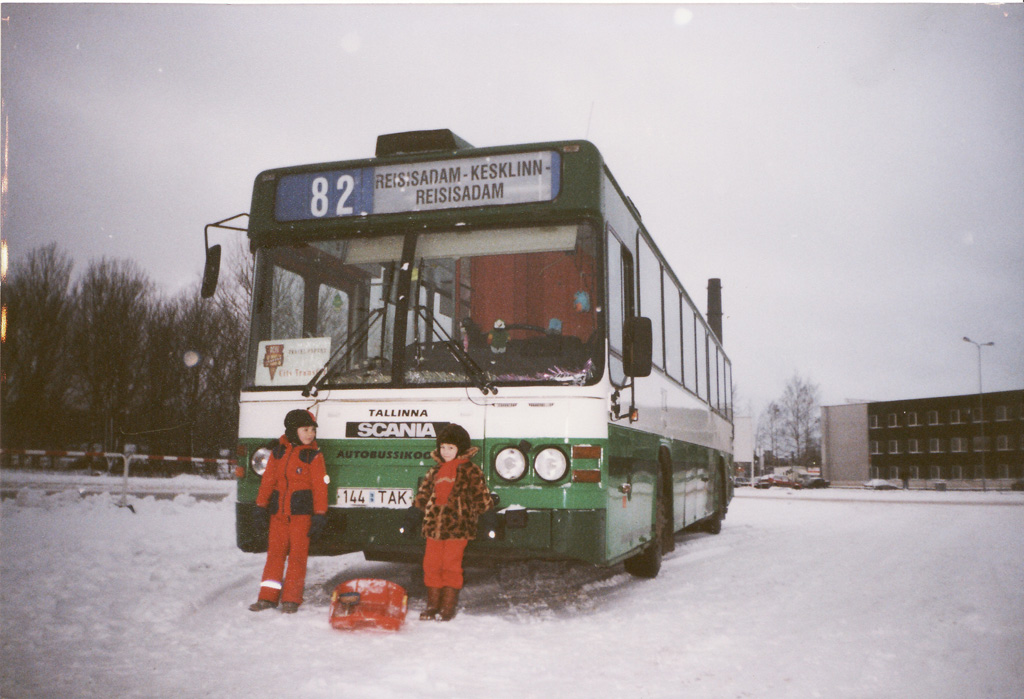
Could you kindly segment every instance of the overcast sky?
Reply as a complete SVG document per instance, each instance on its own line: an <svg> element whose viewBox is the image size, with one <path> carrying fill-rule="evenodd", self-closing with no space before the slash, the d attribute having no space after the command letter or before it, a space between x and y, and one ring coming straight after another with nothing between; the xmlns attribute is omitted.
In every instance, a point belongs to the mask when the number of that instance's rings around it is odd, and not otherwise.
<svg viewBox="0 0 1024 699"><path fill-rule="evenodd" d="M3 227L13 264L32 248L57 240L83 271L91 258L133 258L168 296L198 282L203 262L203 225L249 209L253 179L266 168L372 156L377 134L426 128L449 128L477 147L586 137L595 143L693 298L703 307L708 277L722 278L725 346L733 360L740 410L760 411L796 372L820 385L823 404L973 393L978 389L977 350L960 338L997 343L983 352L985 390L1024 389L1024 5L607 5L455 6L19 5L2 5L2 116L8 139Z"/></svg>

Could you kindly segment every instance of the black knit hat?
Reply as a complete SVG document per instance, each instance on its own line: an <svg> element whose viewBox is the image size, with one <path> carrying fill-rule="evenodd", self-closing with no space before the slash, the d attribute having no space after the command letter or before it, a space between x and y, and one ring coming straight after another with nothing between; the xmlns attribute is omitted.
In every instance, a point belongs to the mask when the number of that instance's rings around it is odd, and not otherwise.
<svg viewBox="0 0 1024 699"><path fill-rule="evenodd" d="M440 449L441 444L451 444L457 446L459 455L465 454L472 446L468 432L458 424L450 423L442 428L437 435L437 448Z"/></svg>
<svg viewBox="0 0 1024 699"><path fill-rule="evenodd" d="M295 409L287 413L284 420L285 432L286 437L291 443L296 445L300 444L297 432L297 428L308 426L318 427L315 417L310 411L302 409Z"/></svg>
<svg viewBox="0 0 1024 699"><path fill-rule="evenodd" d="M306 426L311 426L318 427L315 417L310 411L302 409L295 409L286 414L284 425L286 429L296 428Z"/></svg>

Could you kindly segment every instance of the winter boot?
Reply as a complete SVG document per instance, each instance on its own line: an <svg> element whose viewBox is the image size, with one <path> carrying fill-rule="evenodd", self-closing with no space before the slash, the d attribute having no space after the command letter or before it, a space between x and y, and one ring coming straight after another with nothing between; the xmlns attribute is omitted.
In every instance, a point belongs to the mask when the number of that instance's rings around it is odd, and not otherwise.
<svg viewBox="0 0 1024 699"><path fill-rule="evenodd" d="M281 609L282 613L291 614L298 612L299 605L298 603L290 602L282 602Z"/></svg>
<svg viewBox="0 0 1024 699"><path fill-rule="evenodd" d="M420 615L420 620L434 620L440 611L441 606L442 588L427 587L427 607Z"/></svg>
<svg viewBox="0 0 1024 699"><path fill-rule="evenodd" d="M249 606L249 610L252 611L257 612L272 608L276 608L278 606L276 602L272 602L264 599L258 599L256 602Z"/></svg>
<svg viewBox="0 0 1024 699"><path fill-rule="evenodd" d="M450 587L446 587L442 589L441 598L440 621L448 621L455 617L459 594L459 589Z"/></svg>

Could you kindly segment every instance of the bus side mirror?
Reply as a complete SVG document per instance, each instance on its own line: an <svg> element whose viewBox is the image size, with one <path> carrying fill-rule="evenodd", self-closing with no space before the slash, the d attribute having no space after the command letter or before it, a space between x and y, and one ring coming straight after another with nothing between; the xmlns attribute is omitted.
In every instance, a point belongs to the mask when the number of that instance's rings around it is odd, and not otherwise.
<svg viewBox="0 0 1024 699"><path fill-rule="evenodd" d="M650 375L652 366L652 328L651 319L644 317L633 317L626 320L623 330L623 368L626 375L632 377L645 377Z"/></svg>
<svg viewBox="0 0 1024 699"><path fill-rule="evenodd" d="M206 253L206 259L201 291L201 298L209 298L214 294L218 281L221 256L221 247L219 244L207 248Z"/></svg>

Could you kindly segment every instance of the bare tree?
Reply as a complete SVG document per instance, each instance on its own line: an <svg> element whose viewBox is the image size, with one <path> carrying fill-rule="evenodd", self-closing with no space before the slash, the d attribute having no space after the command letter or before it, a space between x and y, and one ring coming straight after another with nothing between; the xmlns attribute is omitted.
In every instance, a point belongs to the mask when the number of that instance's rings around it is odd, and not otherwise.
<svg viewBox="0 0 1024 699"><path fill-rule="evenodd" d="M166 301L157 296L149 279L132 262L105 259L92 263L71 288L71 260L53 244L27 254L3 283L3 303L7 307L8 333L2 348L3 377L0 400L4 445L38 448L102 442L105 449L118 450L129 441L156 453L212 457L237 441L237 399L243 375L252 284L252 257L240 242L231 261L231 271L212 300L202 300L196 287Z"/></svg>
<svg viewBox="0 0 1024 699"><path fill-rule="evenodd" d="M64 360L67 343L67 330L71 301L69 286L73 264L70 258L53 243L30 251L21 262L13 267L3 289L3 303L7 310L7 335L2 347L3 378L0 399L4 445L25 447L56 445L62 433L63 411L62 402L67 366Z"/></svg>
<svg viewBox="0 0 1024 699"><path fill-rule="evenodd" d="M132 261L103 259L92 262L76 286L74 296L74 319L70 326L71 342L69 356L73 362L76 380L71 387L72 399L80 409L84 409L90 434L96 439L101 435L105 448L112 450L119 449L119 431L133 409L141 405L143 399L140 392L146 330L153 288L147 276Z"/></svg>
<svg viewBox="0 0 1024 699"><path fill-rule="evenodd" d="M783 411L783 433L794 462L799 465L808 466L816 459L820 449L820 402L818 385L795 374L786 385L780 404Z"/></svg>
<svg viewBox="0 0 1024 699"><path fill-rule="evenodd" d="M769 454L773 466L778 464L779 452L782 444L783 422L783 410L776 401L772 401L761 414L758 421L756 442L762 451Z"/></svg>
<svg viewBox="0 0 1024 699"><path fill-rule="evenodd" d="M179 302L162 300L153 301L147 319L138 390L145 398L119 428L125 441L137 444L144 450L154 453L184 455L183 446L188 444L189 419L183 407L182 396L186 373L186 358L183 348L186 344L182 337L182 314Z"/></svg>
<svg viewBox="0 0 1024 699"><path fill-rule="evenodd" d="M232 305L201 300L197 292L180 298L182 337L186 345L182 349L196 364L187 367L181 398L192 423L190 448L200 448L208 452L233 445L237 441L238 396L241 385L245 354L246 331L245 316L238 317Z"/></svg>
<svg viewBox="0 0 1024 699"><path fill-rule="evenodd" d="M252 301L254 270L253 256L248 248L246 238L240 235L227 250L225 261L229 272L223 277L213 298L214 302L236 318L244 325L247 321Z"/></svg>
<svg viewBox="0 0 1024 699"><path fill-rule="evenodd" d="M228 273L223 276L215 294L211 299L201 299L197 288L188 290L174 301L176 334L178 342L171 347L166 364L177 377L177 415L187 441L179 446L189 454L208 456L233 445L237 441L238 415L238 395L242 384L248 336L248 319L253 287L253 262L244 237L240 237L225 259Z"/></svg>

